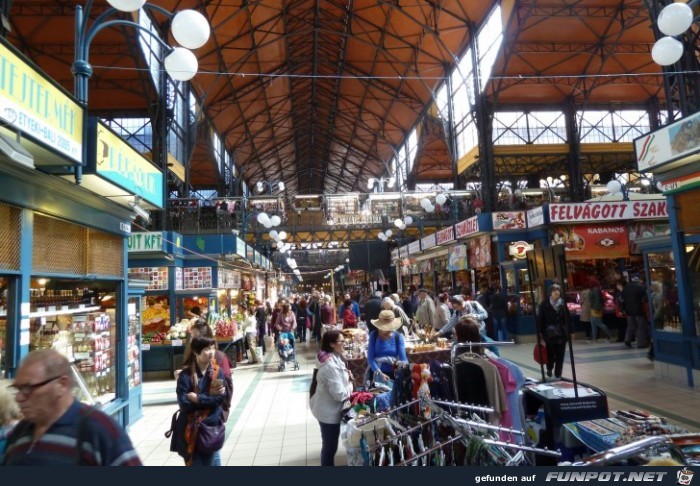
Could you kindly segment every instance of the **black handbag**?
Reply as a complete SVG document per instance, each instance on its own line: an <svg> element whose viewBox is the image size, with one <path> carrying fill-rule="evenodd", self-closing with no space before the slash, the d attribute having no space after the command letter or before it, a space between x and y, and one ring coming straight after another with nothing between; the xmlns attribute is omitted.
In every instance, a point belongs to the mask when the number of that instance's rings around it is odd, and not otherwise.
<svg viewBox="0 0 700 486"><path fill-rule="evenodd" d="M173 415L171 421L171 426L169 430L165 432L165 437L171 439L170 444L170 451L178 453L183 458L187 456L187 444L185 438L185 432L187 425L187 414L182 413L181 410L177 410Z"/></svg>

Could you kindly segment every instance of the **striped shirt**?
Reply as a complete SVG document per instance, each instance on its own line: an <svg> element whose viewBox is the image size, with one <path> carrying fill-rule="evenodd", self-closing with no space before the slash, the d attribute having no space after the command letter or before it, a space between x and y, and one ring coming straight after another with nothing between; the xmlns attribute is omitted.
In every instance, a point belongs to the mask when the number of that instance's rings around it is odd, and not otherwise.
<svg viewBox="0 0 700 486"><path fill-rule="evenodd" d="M140 466L141 462L126 432L108 415L75 400L66 412L36 441L33 437L34 425L24 421L20 422L9 437L2 465L11 466L50 465L91 465L114 466ZM79 436L82 452L81 457L78 456Z"/></svg>

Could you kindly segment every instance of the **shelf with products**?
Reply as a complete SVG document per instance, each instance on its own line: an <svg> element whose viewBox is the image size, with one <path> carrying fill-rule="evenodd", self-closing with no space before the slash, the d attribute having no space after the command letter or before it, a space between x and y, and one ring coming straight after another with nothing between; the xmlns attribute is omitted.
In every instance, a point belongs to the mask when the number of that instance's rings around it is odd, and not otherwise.
<svg viewBox="0 0 700 486"><path fill-rule="evenodd" d="M98 402L105 403L115 398L115 380L116 380L114 351L116 346L116 327L114 310L108 309L103 312L62 313L30 317L30 328L32 335L30 342L30 351L38 349L54 349L68 358L78 372L90 400L84 399L90 403Z"/></svg>
<svg viewBox="0 0 700 486"><path fill-rule="evenodd" d="M141 298L137 297L130 297L128 303L128 322L127 345L127 378L129 389L133 388L141 384L141 362L140 358L141 350L141 319L139 310L141 309Z"/></svg>

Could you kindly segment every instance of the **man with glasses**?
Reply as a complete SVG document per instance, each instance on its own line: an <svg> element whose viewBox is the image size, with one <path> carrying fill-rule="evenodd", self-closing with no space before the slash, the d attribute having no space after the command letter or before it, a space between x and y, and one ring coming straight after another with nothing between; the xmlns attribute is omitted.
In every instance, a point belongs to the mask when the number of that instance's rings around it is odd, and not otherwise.
<svg viewBox="0 0 700 486"><path fill-rule="evenodd" d="M141 462L124 430L109 416L76 400L72 395L73 383L70 364L66 358L55 350L46 349L31 352L23 361L10 388L16 392L16 399L23 417L8 438L3 465L14 466L47 465L88 465L139 466Z"/></svg>

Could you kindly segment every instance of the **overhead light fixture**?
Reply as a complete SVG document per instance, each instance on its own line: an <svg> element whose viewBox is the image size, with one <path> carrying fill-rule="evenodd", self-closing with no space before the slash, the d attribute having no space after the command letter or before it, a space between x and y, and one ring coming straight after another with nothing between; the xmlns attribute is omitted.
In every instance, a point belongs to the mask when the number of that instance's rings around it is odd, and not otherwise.
<svg viewBox="0 0 700 486"><path fill-rule="evenodd" d="M279 191L284 191L285 189L285 185L283 181L281 181L278 183L278 187Z"/></svg>
<svg viewBox="0 0 700 486"><path fill-rule="evenodd" d="M30 168L34 168L34 158L19 142L3 134L0 134L0 152L15 162Z"/></svg>
<svg viewBox="0 0 700 486"><path fill-rule="evenodd" d="M150 215L149 211L139 206L140 197L133 201L129 201L129 205L135 213L145 221L150 221Z"/></svg>
<svg viewBox="0 0 700 486"><path fill-rule="evenodd" d="M263 182L260 182L260 181L256 183L256 188L259 193L263 192L264 186Z"/></svg>

